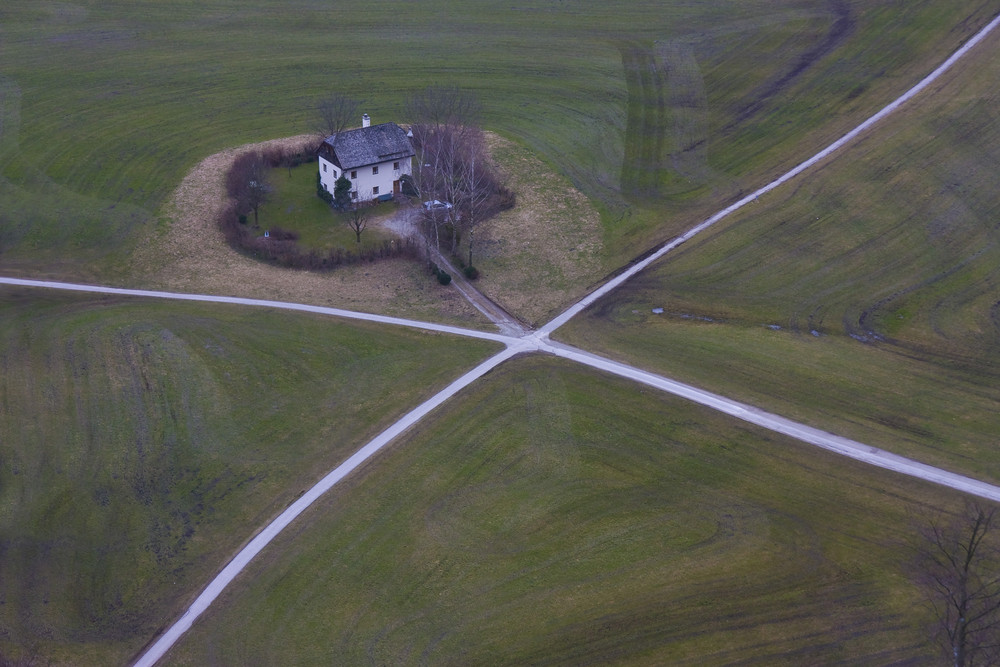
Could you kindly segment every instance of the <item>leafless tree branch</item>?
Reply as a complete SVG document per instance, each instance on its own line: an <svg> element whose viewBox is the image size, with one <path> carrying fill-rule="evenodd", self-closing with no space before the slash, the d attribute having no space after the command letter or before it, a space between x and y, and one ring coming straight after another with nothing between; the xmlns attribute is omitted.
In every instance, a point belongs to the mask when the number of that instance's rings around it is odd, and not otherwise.
<svg viewBox="0 0 1000 667"><path fill-rule="evenodd" d="M970 501L961 514L950 517L948 521L936 521L921 529L921 542L917 549L918 580L924 589L949 661L955 667L994 664L1000 659L1000 550L993 530L998 509Z"/></svg>
<svg viewBox="0 0 1000 667"><path fill-rule="evenodd" d="M337 134L357 123L358 119L359 102L340 93L334 93L318 101L316 105L315 129L321 141L329 136Z"/></svg>

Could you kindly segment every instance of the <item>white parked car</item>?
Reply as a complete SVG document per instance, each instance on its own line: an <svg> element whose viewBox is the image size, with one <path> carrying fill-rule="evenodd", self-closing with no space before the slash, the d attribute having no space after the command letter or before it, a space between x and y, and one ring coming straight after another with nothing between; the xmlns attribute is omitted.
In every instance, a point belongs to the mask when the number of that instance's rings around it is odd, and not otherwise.
<svg viewBox="0 0 1000 667"><path fill-rule="evenodd" d="M452 204L447 202L443 202L439 200L429 201L423 202L423 207L428 211L447 211L453 208Z"/></svg>

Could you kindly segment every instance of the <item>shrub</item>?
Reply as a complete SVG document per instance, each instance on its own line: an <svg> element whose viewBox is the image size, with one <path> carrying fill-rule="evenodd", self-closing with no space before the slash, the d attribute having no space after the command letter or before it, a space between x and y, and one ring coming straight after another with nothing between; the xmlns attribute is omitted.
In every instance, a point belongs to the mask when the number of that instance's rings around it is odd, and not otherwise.
<svg viewBox="0 0 1000 667"><path fill-rule="evenodd" d="M331 201L335 208L339 210L345 210L350 207L352 202L351 197L352 184L350 180L343 174L334 182L334 191L331 197Z"/></svg>
<svg viewBox="0 0 1000 667"><path fill-rule="evenodd" d="M317 170L316 177L316 186L317 196L329 205L333 203L334 197L324 186L321 181L321 175Z"/></svg>
<svg viewBox="0 0 1000 667"><path fill-rule="evenodd" d="M475 267L470 265L465 267L463 272L466 278L470 280L476 280L479 276L479 271Z"/></svg>
<svg viewBox="0 0 1000 667"><path fill-rule="evenodd" d="M400 193L409 197L414 197L419 196L419 193L410 174L402 174L400 178Z"/></svg>
<svg viewBox="0 0 1000 667"><path fill-rule="evenodd" d="M272 227L269 231L269 237L276 241L297 241L300 237L299 233L292 230L286 230L280 227Z"/></svg>
<svg viewBox="0 0 1000 667"><path fill-rule="evenodd" d="M442 285L448 285L451 281L451 275L442 269L434 262L429 262L431 273L437 277L438 282Z"/></svg>
<svg viewBox="0 0 1000 667"><path fill-rule="evenodd" d="M502 210L508 210L514 208L516 205L516 193L505 187L500 187L497 192L498 198L498 207Z"/></svg>

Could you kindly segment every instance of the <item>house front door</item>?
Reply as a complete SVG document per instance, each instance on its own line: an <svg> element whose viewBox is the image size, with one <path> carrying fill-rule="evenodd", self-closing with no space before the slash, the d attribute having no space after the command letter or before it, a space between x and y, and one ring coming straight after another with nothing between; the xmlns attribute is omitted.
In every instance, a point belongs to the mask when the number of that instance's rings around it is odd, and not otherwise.
<svg viewBox="0 0 1000 667"><path fill-rule="evenodd" d="M401 191L401 181L397 179L393 181L393 192L394 196L399 195Z"/></svg>

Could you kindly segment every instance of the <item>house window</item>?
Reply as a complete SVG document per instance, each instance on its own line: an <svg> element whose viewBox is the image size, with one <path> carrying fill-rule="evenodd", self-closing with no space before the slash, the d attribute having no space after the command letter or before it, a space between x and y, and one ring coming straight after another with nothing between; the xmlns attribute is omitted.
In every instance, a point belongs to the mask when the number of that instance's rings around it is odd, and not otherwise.
<svg viewBox="0 0 1000 667"><path fill-rule="evenodd" d="M380 190L379 186L374 186L372 190L372 194L374 195L378 195Z"/></svg>
<svg viewBox="0 0 1000 667"><path fill-rule="evenodd" d="M356 199L357 197L357 191L351 191L351 197L352 199Z"/></svg>
<svg viewBox="0 0 1000 667"><path fill-rule="evenodd" d="M373 175L377 175L378 173L378 166L374 166L372 169L372 173Z"/></svg>
<svg viewBox="0 0 1000 667"><path fill-rule="evenodd" d="M393 163L393 169L397 171L398 171L400 167L399 166L400 163L398 161Z"/></svg>
<svg viewBox="0 0 1000 667"><path fill-rule="evenodd" d="M327 164L324 163L323 166L323 171L324 173L327 172Z"/></svg>
<svg viewBox="0 0 1000 667"><path fill-rule="evenodd" d="M336 169L335 170L334 168L333 173L334 178L339 178L338 173Z"/></svg>
<svg viewBox="0 0 1000 667"><path fill-rule="evenodd" d="M356 179L357 177L357 171L355 170L354 169L351 173L351 179Z"/></svg>

